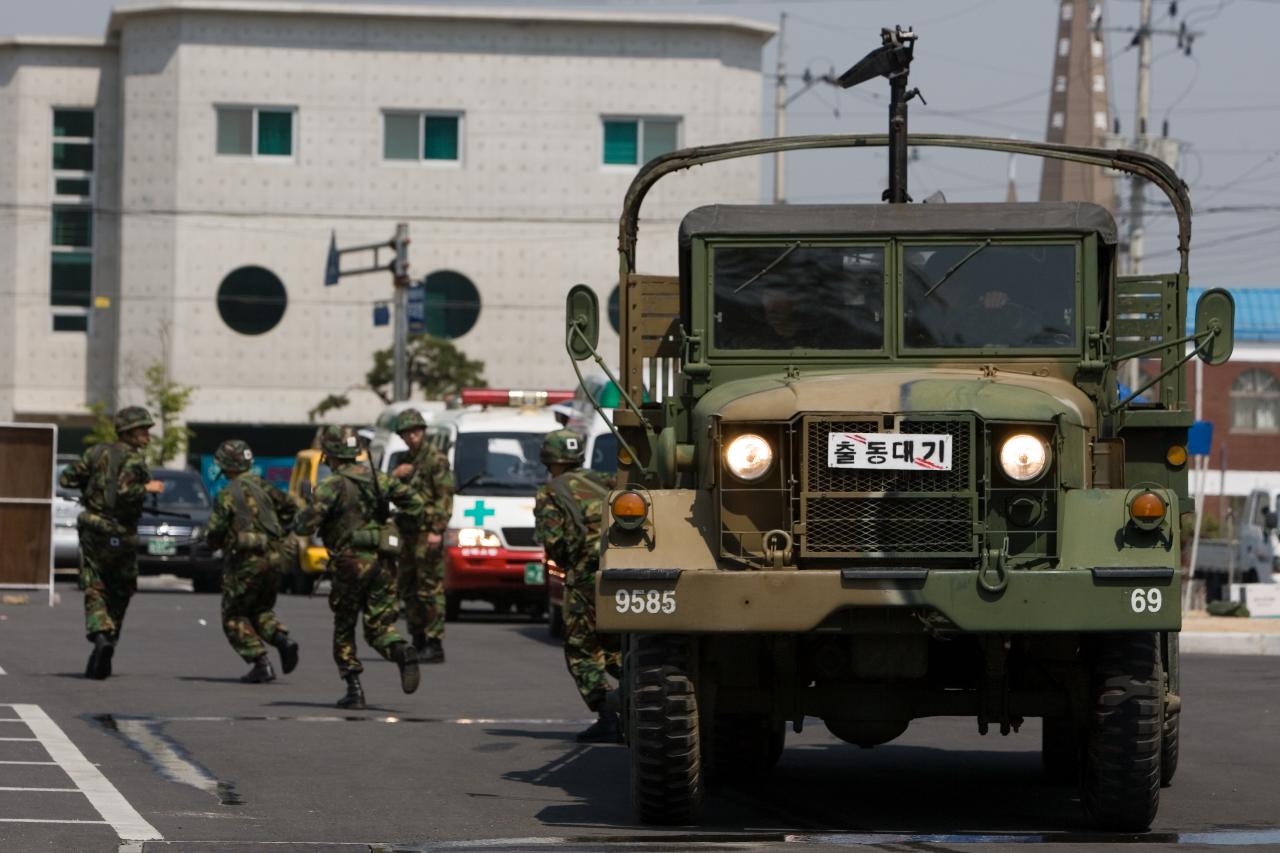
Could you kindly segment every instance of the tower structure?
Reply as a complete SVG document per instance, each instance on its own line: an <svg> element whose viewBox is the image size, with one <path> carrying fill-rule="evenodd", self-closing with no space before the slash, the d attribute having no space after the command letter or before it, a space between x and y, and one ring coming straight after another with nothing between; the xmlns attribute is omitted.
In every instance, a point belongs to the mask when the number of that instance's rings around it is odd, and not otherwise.
<svg viewBox="0 0 1280 853"><path fill-rule="evenodd" d="M1107 71L1101 26L1102 0L1061 0L1046 135L1046 141L1065 144L1090 146L1102 144L1110 127L1109 117ZM1113 178L1096 167L1056 160L1045 160L1042 168L1040 201L1087 201L1097 203L1115 212L1115 191Z"/></svg>

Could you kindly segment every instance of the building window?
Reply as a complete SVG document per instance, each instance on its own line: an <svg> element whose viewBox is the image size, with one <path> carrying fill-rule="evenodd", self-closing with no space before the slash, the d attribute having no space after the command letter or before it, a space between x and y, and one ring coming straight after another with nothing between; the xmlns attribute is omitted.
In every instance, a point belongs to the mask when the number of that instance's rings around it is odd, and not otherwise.
<svg viewBox="0 0 1280 853"><path fill-rule="evenodd" d="M419 112L384 112L384 159L399 161L420 161L459 162L461 122L461 114L453 113Z"/></svg>
<svg viewBox="0 0 1280 853"><path fill-rule="evenodd" d="M1230 392L1231 408L1232 431L1271 432L1280 432L1280 381L1269 371L1262 369L1250 369L1239 375L1233 384Z"/></svg>
<svg viewBox="0 0 1280 853"><path fill-rule="evenodd" d="M293 144L295 111L291 109L244 107L217 107L216 153L220 155L233 156L292 157L294 152Z"/></svg>
<svg viewBox="0 0 1280 853"><path fill-rule="evenodd" d="M427 333L440 338L455 339L467 334L477 322L481 306L481 299L477 288L465 275L452 271L438 271L425 277L423 298L425 325Z"/></svg>
<svg viewBox="0 0 1280 853"><path fill-rule="evenodd" d="M50 304L52 316L52 330L56 332L87 332L92 297L93 185L95 118L93 109L58 107L52 110L51 157L54 204L51 209Z"/></svg>
<svg viewBox="0 0 1280 853"><path fill-rule="evenodd" d="M217 308L222 319L232 330L245 335L258 335L268 332L280 322L287 306L287 293L281 280L269 270L256 266L247 266L236 269L225 277L219 287L217 295Z"/></svg>
<svg viewBox="0 0 1280 853"><path fill-rule="evenodd" d="M672 151L678 147L679 119L667 118L605 118L603 122L603 162L607 165L639 165L653 158Z"/></svg>

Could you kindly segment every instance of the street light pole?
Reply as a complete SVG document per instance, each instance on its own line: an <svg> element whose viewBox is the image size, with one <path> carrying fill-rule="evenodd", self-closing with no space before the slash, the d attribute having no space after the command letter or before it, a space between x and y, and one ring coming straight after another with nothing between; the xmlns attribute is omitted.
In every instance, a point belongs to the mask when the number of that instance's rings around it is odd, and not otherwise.
<svg viewBox="0 0 1280 853"><path fill-rule="evenodd" d="M785 36L787 15L784 11L780 16L777 50L774 129L774 138L781 138L785 133L785 113L787 102L785 60ZM782 151L777 151L774 157L773 204L784 204L784 156Z"/></svg>
<svg viewBox="0 0 1280 853"><path fill-rule="evenodd" d="M407 223L398 223L393 241L395 256L392 267L395 291L394 312L394 364L393 397L396 402L406 400L410 397L407 369L408 306L409 282L407 252L409 243Z"/></svg>

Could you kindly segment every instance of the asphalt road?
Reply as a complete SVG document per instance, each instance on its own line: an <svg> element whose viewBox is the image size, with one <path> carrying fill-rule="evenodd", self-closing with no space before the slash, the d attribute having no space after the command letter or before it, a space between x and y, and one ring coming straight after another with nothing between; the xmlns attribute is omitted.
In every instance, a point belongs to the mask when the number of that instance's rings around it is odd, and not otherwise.
<svg viewBox="0 0 1280 853"><path fill-rule="evenodd" d="M543 625L485 615L448 627L446 665L424 668L423 687L412 697L400 693L395 668L364 651L369 711L340 713L332 705L343 689L329 654L329 612L323 598L282 597L279 611L303 646L300 668L270 685L241 685L237 679L246 668L221 637L217 596L144 591L133 602L111 680L96 683L81 677L88 648L75 588L62 587L63 605L0 606L0 851L100 851L484 850L836 850L867 844L882 849L1008 850L1043 843L1067 849L1185 849L1226 844L1280 847L1280 671L1273 658L1192 657L1185 660L1182 763L1151 834L1137 838L1087 834L1073 789L1048 785L1039 771L1039 724L1030 720L1018 735L980 737L970 720L919 720L895 743L866 752L833 739L817 722L790 740L779 767L769 780L717 790L710 797L703 827L662 831L631 824L624 747L576 745L572 735L589 721Z"/></svg>

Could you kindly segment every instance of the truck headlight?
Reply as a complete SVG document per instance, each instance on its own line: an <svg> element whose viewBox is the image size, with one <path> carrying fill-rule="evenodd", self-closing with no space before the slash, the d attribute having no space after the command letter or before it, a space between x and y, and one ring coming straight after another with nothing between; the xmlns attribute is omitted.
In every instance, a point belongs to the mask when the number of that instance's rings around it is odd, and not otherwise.
<svg viewBox="0 0 1280 853"><path fill-rule="evenodd" d="M1023 433L1013 435L1004 442L1000 450L1000 464L1005 475L1018 482L1030 482L1040 477L1048 467L1049 455L1049 447L1040 437Z"/></svg>
<svg viewBox="0 0 1280 853"><path fill-rule="evenodd" d="M761 479L770 471L773 459L773 451L767 440L757 434L747 433L734 438L725 450L725 463L730 472L739 479L749 482Z"/></svg>
<svg viewBox="0 0 1280 853"><path fill-rule="evenodd" d="M501 541L497 534L491 531L480 528L469 527L447 532L447 539L456 541L448 542L459 547L483 547L496 548L501 547Z"/></svg>

